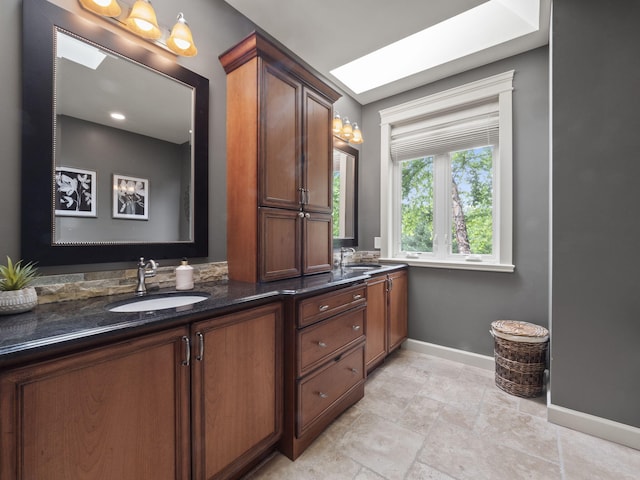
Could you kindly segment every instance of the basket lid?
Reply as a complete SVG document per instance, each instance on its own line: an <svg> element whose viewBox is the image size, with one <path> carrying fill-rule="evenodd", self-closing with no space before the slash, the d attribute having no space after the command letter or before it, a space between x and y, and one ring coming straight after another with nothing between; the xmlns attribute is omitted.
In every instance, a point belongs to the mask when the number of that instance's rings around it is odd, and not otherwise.
<svg viewBox="0 0 640 480"><path fill-rule="evenodd" d="M544 327L527 322L511 320L497 320L491 323L491 332L496 336L508 340L517 342L536 343L546 342L549 337L549 331Z"/></svg>

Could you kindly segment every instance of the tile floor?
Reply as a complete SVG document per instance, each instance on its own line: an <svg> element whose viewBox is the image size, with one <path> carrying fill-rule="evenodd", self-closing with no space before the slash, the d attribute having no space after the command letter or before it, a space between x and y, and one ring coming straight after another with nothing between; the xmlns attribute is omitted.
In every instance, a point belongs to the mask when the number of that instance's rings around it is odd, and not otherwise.
<svg viewBox="0 0 640 480"><path fill-rule="evenodd" d="M575 480L640 479L640 451L596 438L546 422L545 397L522 399L505 393L494 385L493 372L407 350L398 350L368 378L365 397L335 421L295 463L280 454L274 455L245 479L310 480L417 480L486 479L491 480L542 479Z"/></svg>

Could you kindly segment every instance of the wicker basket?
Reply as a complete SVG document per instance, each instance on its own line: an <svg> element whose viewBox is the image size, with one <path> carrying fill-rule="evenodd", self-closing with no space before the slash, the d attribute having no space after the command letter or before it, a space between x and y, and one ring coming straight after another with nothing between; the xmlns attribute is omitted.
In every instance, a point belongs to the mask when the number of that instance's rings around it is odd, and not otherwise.
<svg viewBox="0 0 640 480"><path fill-rule="evenodd" d="M546 364L549 336L547 329L530 323L507 320L499 320L491 323L491 333L494 338L495 380L497 386L508 393L522 397L534 397L540 395L544 389L544 375Z"/></svg>

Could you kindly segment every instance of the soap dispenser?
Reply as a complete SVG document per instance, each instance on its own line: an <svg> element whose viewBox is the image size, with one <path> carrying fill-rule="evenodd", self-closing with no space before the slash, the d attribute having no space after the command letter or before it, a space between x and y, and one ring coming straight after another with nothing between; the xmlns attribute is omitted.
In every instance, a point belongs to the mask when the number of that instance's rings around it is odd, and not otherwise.
<svg viewBox="0 0 640 480"><path fill-rule="evenodd" d="M181 262L181 265L177 267L175 271L176 277L176 290L189 290L194 288L193 275L193 267L189 265L187 259L183 258Z"/></svg>

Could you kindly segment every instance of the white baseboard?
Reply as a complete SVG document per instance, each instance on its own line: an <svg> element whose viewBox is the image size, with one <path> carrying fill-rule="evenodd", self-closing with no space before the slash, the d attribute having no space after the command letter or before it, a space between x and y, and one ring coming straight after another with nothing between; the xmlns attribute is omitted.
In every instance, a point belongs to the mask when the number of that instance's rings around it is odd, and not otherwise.
<svg viewBox="0 0 640 480"><path fill-rule="evenodd" d="M407 339L402 346L408 350L414 351L439 357L459 362L468 365L489 370L495 370L495 364L494 357L482 355L453 348L411 339Z"/></svg>
<svg viewBox="0 0 640 480"><path fill-rule="evenodd" d="M548 420L552 423L566 427L575 430L613 442L628 446L635 449L640 450L640 428L633 427L631 426L566 408L549 403L548 406Z"/></svg>

